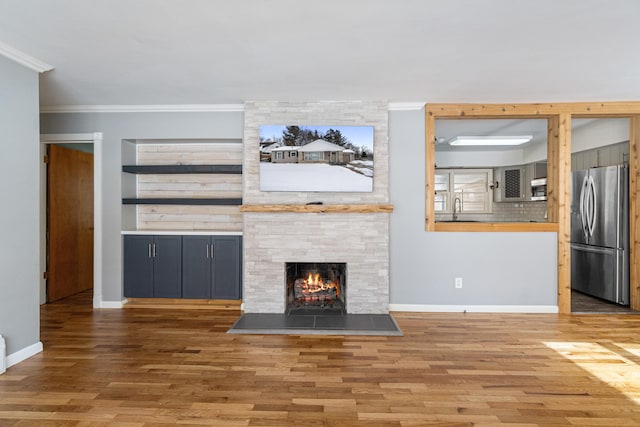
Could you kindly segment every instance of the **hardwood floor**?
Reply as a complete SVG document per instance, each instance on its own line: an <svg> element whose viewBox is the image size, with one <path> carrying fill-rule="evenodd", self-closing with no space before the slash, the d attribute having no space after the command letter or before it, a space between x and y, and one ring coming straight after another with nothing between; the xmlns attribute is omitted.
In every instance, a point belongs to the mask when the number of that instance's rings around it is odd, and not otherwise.
<svg viewBox="0 0 640 427"><path fill-rule="evenodd" d="M142 308L91 310L90 293L42 306L42 337L44 352L8 369L0 378L0 426L203 425L242 426L519 426L640 426L640 315L594 315L564 316L543 314L393 313L404 337L352 336L231 335L225 333L241 313L235 310Z"/></svg>

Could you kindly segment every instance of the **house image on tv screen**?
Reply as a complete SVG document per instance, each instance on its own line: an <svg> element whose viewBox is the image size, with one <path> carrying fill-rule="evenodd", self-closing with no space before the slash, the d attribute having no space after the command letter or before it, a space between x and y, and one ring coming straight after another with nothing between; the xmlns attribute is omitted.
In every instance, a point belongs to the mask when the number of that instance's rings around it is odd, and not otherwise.
<svg viewBox="0 0 640 427"><path fill-rule="evenodd" d="M278 147L271 150L271 162L276 163L318 163L341 164L346 164L355 160L355 152L356 151L333 144L322 139L319 139L301 147L289 146Z"/></svg>
<svg viewBox="0 0 640 427"><path fill-rule="evenodd" d="M373 187L373 167L374 159L373 142L374 130L372 126L290 126L260 126L260 191L363 192L371 192Z"/></svg>

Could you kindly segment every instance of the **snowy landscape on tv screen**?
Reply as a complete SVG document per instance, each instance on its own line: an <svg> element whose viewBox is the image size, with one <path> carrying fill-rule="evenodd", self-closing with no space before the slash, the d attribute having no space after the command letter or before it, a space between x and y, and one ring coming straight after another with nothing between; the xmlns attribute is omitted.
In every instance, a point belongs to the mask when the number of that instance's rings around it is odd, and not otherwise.
<svg viewBox="0 0 640 427"><path fill-rule="evenodd" d="M308 126L286 125L264 125L259 127L260 161L260 191L341 192L371 192L373 188L373 154L374 126Z"/></svg>

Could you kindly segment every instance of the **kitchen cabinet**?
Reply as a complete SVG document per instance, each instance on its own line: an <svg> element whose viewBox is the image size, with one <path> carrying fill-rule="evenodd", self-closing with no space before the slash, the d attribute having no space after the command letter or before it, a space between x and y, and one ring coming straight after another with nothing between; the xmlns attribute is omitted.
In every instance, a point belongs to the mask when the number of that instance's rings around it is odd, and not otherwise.
<svg viewBox="0 0 640 427"><path fill-rule="evenodd" d="M239 299L241 295L241 236L192 236L183 236L182 266L182 298L207 299Z"/></svg>
<svg viewBox="0 0 640 427"><path fill-rule="evenodd" d="M629 142L623 142L574 153L572 153L572 171L581 170L596 167L602 167L629 163Z"/></svg>
<svg viewBox="0 0 640 427"><path fill-rule="evenodd" d="M182 293L181 286L182 260L182 236L168 235L155 236L151 235L125 235L123 245L124 262L123 264L124 296L135 298L180 298Z"/></svg>
<svg viewBox="0 0 640 427"><path fill-rule="evenodd" d="M531 201L533 195L531 185L531 180L542 178L546 178L547 172L547 166L546 162L535 162L525 165L525 179L524 183L525 189L525 196L524 200Z"/></svg>
<svg viewBox="0 0 640 427"><path fill-rule="evenodd" d="M525 178L525 166L511 166L509 167L502 167L494 170L494 202L502 202L521 201L525 199L525 195L526 189L524 184Z"/></svg>

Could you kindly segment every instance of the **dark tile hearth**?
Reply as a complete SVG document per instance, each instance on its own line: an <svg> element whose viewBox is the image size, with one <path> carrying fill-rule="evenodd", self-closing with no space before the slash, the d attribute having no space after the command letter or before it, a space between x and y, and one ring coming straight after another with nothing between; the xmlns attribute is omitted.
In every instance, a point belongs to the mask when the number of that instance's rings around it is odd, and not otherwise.
<svg viewBox="0 0 640 427"><path fill-rule="evenodd" d="M248 313L242 315L229 330L229 334L293 334L297 335L306 334L331 335L368 335L391 336L403 336L402 332L397 325L394 319L389 314L296 314L292 315L280 314L268 314Z"/></svg>

